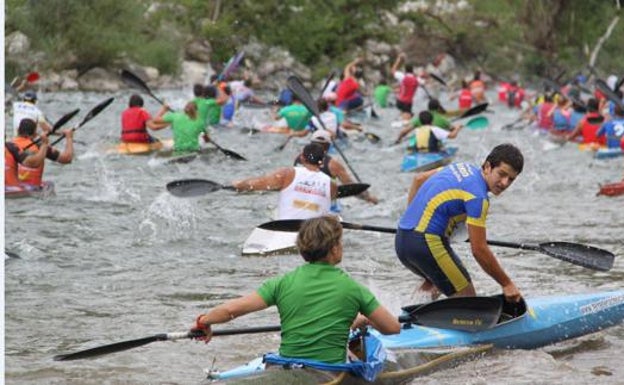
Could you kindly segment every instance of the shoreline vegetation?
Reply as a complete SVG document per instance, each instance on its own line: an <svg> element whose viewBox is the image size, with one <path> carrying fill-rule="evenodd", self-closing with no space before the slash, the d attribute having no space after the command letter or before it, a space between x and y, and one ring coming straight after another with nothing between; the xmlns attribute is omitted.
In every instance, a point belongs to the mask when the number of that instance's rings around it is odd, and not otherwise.
<svg viewBox="0 0 624 385"><path fill-rule="evenodd" d="M228 58L241 49L246 49L245 69L261 88L276 89L283 87L287 76L294 73L309 82L319 82L331 71L358 57L364 58L366 76L372 84L388 76L390 67L399 52L404 51L411 63L425 68L441 55L452 57L461 76L468 76L477 68L492 76L493 80L516 78L530 82L564 73L562 80L572 79L576 74L595 71L600 75L620 72L624 54L624 23L620 21L620 1L584 2L525 0L397 1L351 0L329 3L302 3L293 0L241 1L237 2L186 0L173 0L168 2L107 0L88 2L77 0L48 0L44 2L24 0L7 0L5 30L5 76L6 80L35 70L43 74L40 86L52 90L90 90L113 91L123 87L117 74L123 68L134 70L155 86L173 87L207 79L210 74L219 72Z"/></svg>

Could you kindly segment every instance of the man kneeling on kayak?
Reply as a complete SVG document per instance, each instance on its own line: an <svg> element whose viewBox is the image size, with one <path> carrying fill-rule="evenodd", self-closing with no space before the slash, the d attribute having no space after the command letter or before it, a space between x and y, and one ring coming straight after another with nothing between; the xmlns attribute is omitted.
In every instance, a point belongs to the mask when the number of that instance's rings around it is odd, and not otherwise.
<svg viewBox="0 0 624 385"><path fill-rule="evenodd" d="M383 334L396 334L400 332L400 325L396 317L380 304L369 290L354 280L342 270L334 266L341 262L343 250L342 239L342 226L336 218L329 216L324 216L305 221L301 227L297 240L297 246L302 256L307 263L282 276L275 277L264 282L256 292L229 301L214 308L206 314L199 315L191 331L202 330L206 336L199 339L209 342L212 336L211 325L228 322L237 317L276 305L280 314L281 332L282 337L279 353L282 357L310 359L330 363L345 363L347 355L347 342L351 326L359 326L368 323Z"/></svg>

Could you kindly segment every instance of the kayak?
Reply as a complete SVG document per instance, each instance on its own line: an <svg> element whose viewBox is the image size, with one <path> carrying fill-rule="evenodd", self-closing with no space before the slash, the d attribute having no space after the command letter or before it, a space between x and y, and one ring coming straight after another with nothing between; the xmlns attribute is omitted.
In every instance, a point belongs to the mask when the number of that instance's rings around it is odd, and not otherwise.
<svg viewBox="0 0 624 385"><path fill-rule="evenodd" d="M296 242L297 232L287 232L266 230L256 227L245 241L242 248L242 256L265 256L283 254L290 254L297 253Z"/></svg>
<svg viewBox="0 0 624 385"><path fill-rule="evenodd" d="M173 146L173 139L168 139L150 143L133 143L121 142L115 147L108 151L112 153L124 155L149 155L155 152L163 150L170 150Z"/></svg>
<svg viewBox="0 0 624 385"><path fill-rule="evenodd" d="M598 159L607 159L612 158L619 157L624 155L624 149L620 148L600 148L595 152L594 157Z"/></svg>
<svg viewBox="0 0 624 385"><path fill-rule="evenodd" d="M401 167L401 171L406 172L421 172L437 168L449 164L458 150L458 147L449 147L439 152L424 153L416 152L404 155Z"/></svg>
<svg viewBox="0 0 624 385"><path fill-rule="evenodd" d="M383 335L373 329L368 329L389 353L399 357L398 362L402 362L401 355L408 351L412 354L432 352L440 353L444 349L469 349L460 351L474 354L485 351L491 347L506 349L533 349L600 331L624 322L624 290L572 295L562 295L532 298L516 304L504 303L498 322L493 326L484 330L470 331L405 324L398 335ZM225 380L244 377L269 376L271 372L290 372L286 370L267 370L261 357L246 364L224 372L209 371L207 376L211 379ZM377 378L378 383L383 383L385 375L393 372L396 368L384 366L384 370ZM436 359L449 358L448 354L454 354L447 351ZM404 307L404 311L409 312L420 305ZM413 370L412 377L421 373ZM237 383L252 383L237 380ZM338 381L333 383L355 383ZM407 372L404 369L394 373ZM348 380L354 378L347 375Z"/></svg>
<svg viewBox="0 0 624 385"><path fill-rule="evenodd" d="M601 184L599 191L597 195L614 196L624 195L624 180L623 181L602 185Z"/></svg>
<svg viewBox="0 0 624 385"><path fill-rule="evenodd" d="M44 198L55 195L55 187L54 182L44 181L41 187L36 189L27 189L21 188L13 190L8 190L5 186L5 199L12 199L33 197L36 198Z"/></svg>

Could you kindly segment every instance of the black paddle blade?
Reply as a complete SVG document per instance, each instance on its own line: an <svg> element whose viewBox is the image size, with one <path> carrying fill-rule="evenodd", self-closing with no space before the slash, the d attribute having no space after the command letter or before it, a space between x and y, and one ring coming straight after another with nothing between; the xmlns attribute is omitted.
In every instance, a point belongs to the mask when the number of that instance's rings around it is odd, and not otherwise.
<svg viewBox="0 0 624 385"><path fill-rule="evenodd" d="M476 115L485 111L489 105L489 103L482 103L471 108L464 112L460 117L459 117L455 119L460 119Z"/></svg>
<svg viewBox="0 0 624 385"><path fill-rule="evenodd" d="M152 336L138 339L125 341L102 346L72 353L57 355L52 358L56 361L65 361L88 358L122 351L138 347L157 341L162 341L167 340L167 334L158 334Z"/></svg>
<svg viewBox="0 0 624 385"><path fill-rule="evenodd" d="M231 150L220 148L223 154L236 160L247 161L247 159L241 155Z"/></svg>
<svg viewBox="0 0 624 385"><path fill-rule="evenodd" d="M56 121L52 127L51 132L52 133L53 133L63 126L68 122L76 115L79 113L80 109L76 109L76 110L69 112L71 113L66 114L60 118L57 122Z"/></svg>
<svg viewBox="0 0 624 385"><path fill-rule="evenodd" d="M145 82L136 75L129 71L124 69L122 69L120 74L122 81L126 84L131 87L140 89L147 93L151 93L151 91Z"/></svg>
<svg viewBox="0 0 624 385"><path fill-rule="evenodd" d="M441 78L435 74L433 73L429 73L429 77L430 76L435 80L441 84L446 87L447 85L447 83Z"/></svg>
<svg viewBox="0 0 624 385"><path fill-rule="evenodd" d="M496 325L500 317L502 310L502 301L500 297L452 297L420 305L407 306L402 309L408 313L411 322L425 326L438 328L460 330L474 332L488 329Z"/></svg>
<svg viewBox="0 0 624 385"><path fill-rule="evenodd" d="M364 134L367 139L372 143L375 144L381 141L381 138L377 135L369 132L365 132Z"/></svg>
<svg viewBox="0 0 624 385"><path fill-rule="evenodd" d="M233 189L233 187L224 186L218 183L209 180L199 179L185 179L183 180L178 180L167 183L166 188L172 195L179 197L195 197L200 196L222 189Z"/></svg>
<svg viewBox="0 0 624 385"><path fill-rule="evenodd" d="M319 114L318 106L310 94L304 86L298 77L293 75L287 79L287 87L297 96L310 112L318 118ZM319 119L320 123L324 123Z"/></svg>
<svg viewBox="0 0 624 385"><path fill-rule="evenodd" d="M258 226L258 228L274 231L293 232L298 232L304 220L300 219L287 219L283 220L277 220L264 223Z"/></svg>
<svg viewBox="0 0 624 385"><path fill-rule="evenodd" d="M80 127L90 120L94 118L96 116L113 102L115 98L113 97L112 97L105 100L97 105L89 111L89 112L80 123L77 127Z"/></svg>
<svg viewBox="0 0 624 385"><path fill-rule="evenodd" d="M548 242L539 244L542 251L548 255L561 260L580 266L600 271L608 271L613 267L615 255L612 252L591 246L576 243L564 242Z"/></svg>
<svg viewBox="0 0 624 385"><path fill-rule="evenodd" d="M355 183L351 184L347 184L338 186L337 191L337 197L340 198L347 197L359 194L367 190L370 186L369 184L359 183Z"/></svg>
<svg viewBox="0 0 624 385"><path fill-rule="evenodd" d="M622 108L624 108L624 104L614 91L606 84L606 82L601 79L597 79L595 82L596 87L598 88L600 92L604 94L609 100Z"/></svg>

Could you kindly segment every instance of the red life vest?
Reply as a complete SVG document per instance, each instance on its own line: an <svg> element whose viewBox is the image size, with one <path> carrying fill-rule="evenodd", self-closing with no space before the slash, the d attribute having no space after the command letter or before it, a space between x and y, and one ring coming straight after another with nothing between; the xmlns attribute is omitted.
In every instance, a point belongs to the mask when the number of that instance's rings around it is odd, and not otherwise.
<svg viewBox="0 0 624 385"><path fill-rule="evenodd" d="M144 109L140 107L130 107L122 112L121 121L122 119L122 128L121 139L123 142L142 143L149 143L151 140L146 128L146 122L151 118L149 113Z"/></svg>
<svg viewBox="0 0 624 385"><path fill-rule="evenodd" d="M596 112L589 112L582 118L581 123L581 131L583 139L583 144L598 143L604 146L606 145L606 134L599 138L595 135L604 121L604 117L600 113Z"/></svg>
<svg viewBox="0 0 624 385"><path fill-rule="evenodd" d="M415 93L419 84L417 79L415 75L411 73L406 73L401 82L399 92L397 96L397 100L407 104L411 104Z"/></svg>
<svg viewBox="0 0 624 385"><path fill-rule="evenodd" d="M507 99L507 95L510 85L510 84L505 82L501 82L497 90L498 90L498 100L501 102L506 103Z"/></svg>
<svg viewBox="0 0 624 385"><path fill-rule="evenodd" d="M458 100L460 109L468 109L472 107L472 105L473 97L471 92L470 89L463 88L460 93Z"/></svg>
<svg viewBox="0 0 624 385"><path fill-rule="evenodd" d="M355 79L350 77L343 80L338 86L336 92L337 97L335 103L336 106L338 106L345 101L349 100L354 97L359 87L359 85Z"/></svg>
<svg viewBox="0 0 624 385"><path fill-rule="evenodd" d="M552 116L547 116L554 106L554 104L549 102L544 102L539 106L538 113L538 127L543 129L547 129L549 130L553 128L553 121Z"/></svg>

